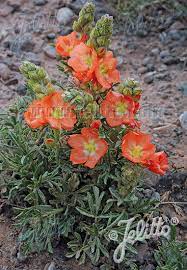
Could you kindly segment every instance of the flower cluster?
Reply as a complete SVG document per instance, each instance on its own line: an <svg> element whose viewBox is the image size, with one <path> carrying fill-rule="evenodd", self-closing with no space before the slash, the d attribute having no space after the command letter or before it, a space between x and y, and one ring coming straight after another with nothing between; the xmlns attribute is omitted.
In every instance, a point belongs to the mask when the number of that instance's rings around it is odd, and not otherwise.
<svg viewBox="0 0 187 270"><path fill-rule="evenodd" d="M68 66L72 68L73 74L81 83L86 83L88 82L93 84L91 85L97 85L101 89L110 89L113 83L118 83L120 80L120 72L116 69L117 61L114 57L112 51L106 51L102 53L98 53L92 45L88 45L88 41L86 36L80 37L78 33L73 32L65 37L61 36L57 39L56 46L56 50L59 55L64 58L68 58L67 60Z"/></svg>
<svg viewBox="0 0 187 270"><path fill-rule="evenodd" d="M140 131L140 124L137 120L137 114L140 108L139 102L141 95L141 91L135 81L129 80L122 82L120 78L120 73L117 69L117 60L114 56L113 52L108 49L112 32L112 18L108 16L103 16L95 25L93 20L94 16L92 4L87 4L81 12L78 20L74 24L74 30L70 35L58 37L56 41L56 51L61 60L59 66L64 66L68 75L74 78L72 89L67 89L63 85L58 91L54 90L58 86L50 87L50 91L42 92L42 97L33 101L24 115L26 123L32 128L38 128L48 125L53 129L64 131L67 136L67 131L73 133L68 133L69 138L66 143L71 148L70 159L73 165L83 164L85 167L94 168L103 158L103 162L110 162L105 159L107 151L111 156L116 150L114 145L119 145L119 155L111 157L116 160L123 158L138 164L142 167L146 167L150 170L158 174L163 175L168 168L168 161L165 152L156 152L155 146L151 142L151 137L145 134ZM36 93L36 86L32 85L32 86ZM29 75L26 79L30 80Z"/></svg>

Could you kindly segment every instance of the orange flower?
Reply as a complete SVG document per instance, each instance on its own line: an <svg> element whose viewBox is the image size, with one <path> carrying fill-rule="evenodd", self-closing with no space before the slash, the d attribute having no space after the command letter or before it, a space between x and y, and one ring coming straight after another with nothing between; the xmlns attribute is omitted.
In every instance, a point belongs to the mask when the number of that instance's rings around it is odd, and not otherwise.
<svg viewBox="0 0 187 270"><path fill-rule="evenodd" d="M90 168L94 168L99 161L106 153L108 149L108 147L107 142L103 139L100 138L97 129L89 128L82 128L81 133L82 134L77 134L71 135L68 141L68 144L73 148L71 151L70 159L73 164L85 164L83 165Z"/></svg>
<svg viewBox="0 0 187 270"><path fill-rule="evenodd" d="M56 49L57 53L63 57L69 57L70 55L70 54L74 48L76 46L82 42L82 39L78 38L78 34L76 32L72 32L72 33L66 36L60 36L57 38L56 45Z"/></svg>
<svg viewBox="0 0 187 270"><path fill-rule="evenodd" d="M160 152L158 152L154 154L152 158L149 160L147 165L146 165L150 171L151 171L157 174L164 175L169 168L168 161L167 157L164 151Z"/></svg>
<svg viewBox="0 0 187 270"><path fill-rule="evenodd" d="M72 67L75 72L74 71L74 76L80 80L82 82L86 82L92 79L93 73L97 65L97 56L96 51L92 48L89 47L83 43L81 43L81 44L75 47L72 52L68 61L68 65Z"/></svg>
<svg viewBox="0 0 187 270"><path fill-rule="evenodd" d="M46 108L46 117L45 115L48 124L54 129L62 129L69 130L73 129L74 126L77 121L76 116L73 110L75 108L68 103L64 102L62 95L58 92L55 92L51 94L50 95L43 98L43 102Z"/></svg>
<svg viewBox="0 0 187 270"><path fill-rule="evenodd" d="M117 64L117 60L113 57L113 53L110 51L108 51L104 56L104 57L99 60L95 73L98 81L105 89L107 89L111 88L113 83L118 83L120 80L120 74L118 70L116 68Z"/></svg>
<svg viewBox="0 0 187 270"><path fill-rule="evenodd" d="M134 119L134 103L133 99L129 96L125 96L122 94L112 91L110 91L107 95L105 99L101 104L101 114L105 117L107 122L109 126L113 127L118 126L124 124L130 124Z"/></svg>
<svg viewBox="0 0 187 270"><path fill-rule="evenodd" d="M45 112L44 114L45 109L42 100L36 100L32 102L32 103L24 114L24 118L26 122L31 128L35 129L45 125L47 122L45 118Z"/></svg>
<svg viewBox="0 0 187 270"><path fill-rule="evenodd" d="M135 163L140 163L144 164L145 163L154 155L155 151L155 146L151 143L151 139L150 135L145 134L138 132L132 132L132 131L124 135L124 136L122 140L122 155L129 160Z"/></svg>

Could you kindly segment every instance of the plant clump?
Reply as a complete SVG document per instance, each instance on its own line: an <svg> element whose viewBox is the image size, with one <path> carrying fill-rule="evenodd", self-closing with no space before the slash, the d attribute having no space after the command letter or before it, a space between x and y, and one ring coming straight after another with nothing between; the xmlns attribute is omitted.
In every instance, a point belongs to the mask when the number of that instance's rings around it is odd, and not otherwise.
<svg viewBox="0 0 187 270"><path fill-rule="evenodd" d="M165 152L157 152L155 146L151 140L151 136L141 131L141 124L138 118L142 90L137 82L131 79L121 80L120 73L117 68L117 61L113 52L108 49L112 34L112 18L107 15L102 17L98 22L94 23L94 4L88 3L81 11L78 19L73 25L74 30L70 35L58 37L55 45L59 61L58 66L60 71L67 75L67 83L63 84L51 79L44 69L29 62L24 62L20 69L25 79L28 91L26 96L19 100L1 120L1 152L0 157L2 166L6 171L8 176L4 184L6 188L4 194L15 206L17 226L21 229L20 237L23 253L36 252L44 250L52 252L54 241L66 240L69 250L67 256L74 257L82 263L89 259L96 265L112 265L110 254L122 240L126 225L118 228L117 224L121 220L128 219L137 214L142 216L154 208L154 202L138 196L138 185L143 180L143 176L146 169L163 176L168 169L168 161ZM112 243L108 235L114 229L118 230L120 236L117 243Z"/></svg>

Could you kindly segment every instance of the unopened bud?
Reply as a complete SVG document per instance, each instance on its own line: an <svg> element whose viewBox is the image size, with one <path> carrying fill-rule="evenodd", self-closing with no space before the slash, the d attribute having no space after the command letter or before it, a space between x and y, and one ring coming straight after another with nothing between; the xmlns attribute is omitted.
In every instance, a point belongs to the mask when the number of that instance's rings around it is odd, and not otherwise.
<svg viewBox="0 0 187 270"><path fill-rule="evenodd" d="M90 33L91 30L93 26L94 19L95 7L93 3L88 3L86 4L85 4L81 11L80 11L78 20L74 22L73 26L73 30L80 33L86 33L86 34Z"/></svg>

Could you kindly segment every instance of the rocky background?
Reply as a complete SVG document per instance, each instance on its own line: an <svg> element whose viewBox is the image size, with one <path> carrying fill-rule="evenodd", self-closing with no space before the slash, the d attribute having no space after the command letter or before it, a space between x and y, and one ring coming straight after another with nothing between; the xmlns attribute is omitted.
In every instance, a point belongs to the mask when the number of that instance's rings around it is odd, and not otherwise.
<svg viewBox="0 0 187 270"><path fill-rule="evenodd" d="M171 12L167 7L159 4L145 8L144 12L131 23L126 21L122 14L120 15L115 7L108 1L95 1L97 8L97 16L107 13L114 16L115 20L114 34L111 47L118 59L118 67L123 78L131 77L140 81L141 85L144 90L142 100L142 110L140 117L143 123L143 129L153 134L154 141L157 145L158 150L165 150L170 158L172 172L163 177L151 176L146 179L144 195L148 197L160 198L164 202L170 201L185 202L187 195L187 183L185 169L186 158L184 149L187 132L187 115L185 111L187 92L187 24L184 14L180 11ZM23 79L19 72L20 62L26 59L46 68L51 76L58 79L61 75L56 73L56 63L55 50L53 46L56 36L65 35L72 31L71 26L73 20L77 15L81 7L87 1L81 0L72 1L64 0L0 0L0 108L3 110L19 96L25 94L25 88ZM0 200L0 209L3 213L0 217L0 270L57 270L100 269L91 267L78 267L74 261L66 261L62 247L57 247L53 255L43 254L25 258L21 256L16 238L18 233L13 227L4 208L4 202ZM160 209L169 217L178 216L181 224L178 229L179 239L187 239L185 218L187 213L187 205L163 204ZM143 266L143 270L155 270L152 258L151 244L140 244L137 259Z"/></svg>

